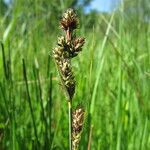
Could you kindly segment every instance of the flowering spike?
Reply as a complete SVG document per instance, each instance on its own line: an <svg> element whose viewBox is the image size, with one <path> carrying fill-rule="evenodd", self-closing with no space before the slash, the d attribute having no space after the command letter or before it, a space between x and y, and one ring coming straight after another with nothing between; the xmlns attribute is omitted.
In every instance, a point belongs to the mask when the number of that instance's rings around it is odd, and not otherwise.
<svg viewBox="0 0 150 150"><path fill-rule="evenodd" d="M73 131L72 135L73 145L73 150L77 150L78 148L81 137L82 130L84 121L84 117L85 113L83 109L84 108L78 107L80 108L76 108L72 115L73 121L72 125Z"/></svg>

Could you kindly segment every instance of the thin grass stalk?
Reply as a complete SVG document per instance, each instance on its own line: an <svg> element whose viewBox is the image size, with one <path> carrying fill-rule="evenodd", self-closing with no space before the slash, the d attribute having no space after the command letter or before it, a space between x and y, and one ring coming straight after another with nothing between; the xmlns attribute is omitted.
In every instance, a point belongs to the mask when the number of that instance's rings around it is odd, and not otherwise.
<svg viewBox="0 0 150 150"><path fill-rule="evenodd" d="M4 103L6 110L7 114L9 118L10 119L11 119L10 115L9 106L7 99L7 97L5 91L6 91L1 82L0 83L0 89L2 97L3 101L4 99Z"/></svg>
<svg viewBox="0 0 150 150"><path fill-rule="evenodd" d="M42 94L42 88L41 84L40 79L39 69L37 68L36 67L37 72L37 76L39 88L40 99L40 103L42 114L43 121L45 128L45 149L49 148L46 146L49 145L48 134L48 127L46 118L45 114L43 101Z"/></svg>
<svg viewBox="0 0 150 150"><path fill-rule="evenodd" d="M52 73L50 73L50 76L48 88L48 110L49 122L48 126L49 132L50 146L50 150L51 149L52 141L52 135L51 137L52 133L52 129L51 131L52 125L51 126L52 122L51 120L52 116Z"/></svg>
<svg viewBox="0 0 150 150"><path fill-rule="evenodd" d="M35 90L37 103L39 102L39 97L38 88L38 84L36 72L34 65L33 66L33 70L32 68L33 72L34 78L35 83L34 81L35 86Z"/></svg>
<svg viewBox="0 0 150 150"><path fill-rule="evenodd" d="M93 127L93 125L91 125L90 130L88 143L88 150L91 150L92 137Z"/></svg>
<svg viewBox="0 0 150 150"><path fill-rule="evenodd" d="M12 71L11 64L12 66L11 57L12 56L11 53L10 40L8 43L8 57L7 64L8 76L10 84L13 84L12 77Z"/></svg>
<svg viewBox="0 0 150 150"><path fill-rule="evenodd" d="M47 74L46 72L47 76L46 78L49 78L50 72L51 59L51 56L49 54L48 56L47 69Z"/></svg>
<svg viewBox="0 0 150 150"><path fill-rule="evenodd" d="M1 46L2 50L2 54L3 62L3 66L5 77L7 80L8 78L8 73L6 60L5 55L4 44L0 41Z"/></svg>
<svg viewBox="0 0 150 150"><path fill-rule="evenodd" d="M25 83L27 94L28 98L27 99L28 101L31 114L31 117L32 119L34 132L37 144L38 149L39 148L39 144L37 132L35 121L34 117L33 110L31 102L31 99L29 91L28 82L27 78L26 69L25 61L26 60L22 59L23 67L23 75Z"/></svg>
<svg viewBox="0 0 150 150"><path fill-rule="evenodd" d="M69 100L68 103L68 113L69 127L69 149L72 150L72 100Z"/></svg>

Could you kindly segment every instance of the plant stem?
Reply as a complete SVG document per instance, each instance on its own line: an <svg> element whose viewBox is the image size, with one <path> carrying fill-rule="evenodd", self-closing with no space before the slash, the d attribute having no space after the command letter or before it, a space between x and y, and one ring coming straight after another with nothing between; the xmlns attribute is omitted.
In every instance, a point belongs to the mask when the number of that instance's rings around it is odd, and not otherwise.
<svg viewBox="0 0 150 150"><path fill-rule="evenodd" d="M68 114L69 128L69 150L72 150L72 100L69 100L68 103Z"/></svg>

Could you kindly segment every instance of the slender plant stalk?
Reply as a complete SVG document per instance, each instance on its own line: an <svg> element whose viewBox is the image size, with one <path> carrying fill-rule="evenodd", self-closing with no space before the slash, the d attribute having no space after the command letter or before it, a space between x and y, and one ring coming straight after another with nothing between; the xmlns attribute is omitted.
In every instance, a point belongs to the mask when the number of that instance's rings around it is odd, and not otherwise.
<svg viewBox="0 0 150 150"><path fill-rule="evenodd" d="M68 103L68 113L69 127L69 149L72 150L72 100L69 100Z"/></svg>
<svg viewBox="0 0 150 150"><path fill-rule="evenodd" d="M33 111L34 113L33 108L31 103L31 99L29 91L28 82L27 78L26 69L25 61L26 60L22 59L23 65L23 74L26 87L27 93L28 98L27 99L28 101L31 114L31 117L32 119L34 132L37 144L37 148L39 145L39 144L37 132L35 121L35 120L34 116Z"/></svg>
<svg viewBox="0 0 150 150"><path fill-rule="evenodd" d="M91 125L90 130L89 138L88 145L88 150L92 149L91 148L92 136L93 129L93 125Z"/></svg>
<svg viewBox="0 0 150 150"><path fill-rule="evenodd" d="M52 117L52 108L51 110L52 106L52 73L50 73L50 76L48 89L49 93L48 98L48 109L49 123L48 127L49 131L50 144L50 148L51 150L52 140L53 140L51 134L52 136L52 129L51 131L52 123L51 119Z"/></svg>
<svg viewBox="0 0 150 150"><path fill-rule="evenodd" d="M5 52L4 48L4 44L0 41L1 46L2 50L2 54L3 62L3 66L6 79L8 79L8 70L6 62Z"/></svg>

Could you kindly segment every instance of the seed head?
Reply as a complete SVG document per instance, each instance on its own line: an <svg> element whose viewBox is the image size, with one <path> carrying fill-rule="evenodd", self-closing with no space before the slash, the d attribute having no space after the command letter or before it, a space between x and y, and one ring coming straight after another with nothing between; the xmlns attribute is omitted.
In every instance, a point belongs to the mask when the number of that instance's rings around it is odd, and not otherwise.
<svg viewBox="0 0 150 150"><path fill-rule="evenodd" d="M73 71L72 73L71 60L72 58L78 55L78 54L82 49L83 44L84 46L85 40L84 38L75 38L75 34L73 30L77 28L78 22L77 16L73 9L68 9L63 15L63 16L60 22L61 27L65 32L65 36L58 37L57 43L58 47L54 48L53 51L53 56L57 65L59 73L60 73L61 79L66 92L69 97L69 98L71 101L75 92L75 81Z"/></svg>
<svg viewBox="0 0 150 150"><path fill-rule="evenodd" d="M77 148L78 148L81 137L82 130L84 121L84 117L85 111L84 112L83 108L79 107L81 108L76 108L74 111L72 115L73 121L72 126L73 130L72 134L73 146L73 150L77 150Z"/></svg>
<svg viewBox="0 0 150 150"><path fill-rule="evenodd" d="M78 20L76 14L73 9L69 8L71 9L69 9L64 13L62 18L60 22L60 25L63 30L72 30L76 29L78 24Z"/></svg>

